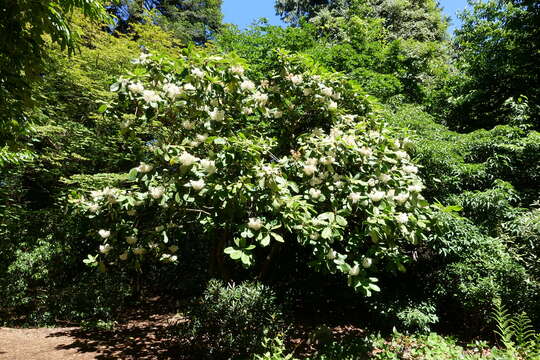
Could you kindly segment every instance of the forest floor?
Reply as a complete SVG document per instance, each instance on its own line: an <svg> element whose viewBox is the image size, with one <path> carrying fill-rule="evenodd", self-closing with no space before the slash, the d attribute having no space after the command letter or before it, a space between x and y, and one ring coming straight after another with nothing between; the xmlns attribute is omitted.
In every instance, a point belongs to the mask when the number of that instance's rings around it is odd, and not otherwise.
<svg viewBox="0 0 540 360"><path fill-rule="evenodd" d="M167 359L178 358L178 353L175 349L174 339L169 329L176 321L174 313L165 315L153 315L146 319L133 319L115 326L114 330L84 330L78 327L64 328L0 328L0 359L11 360L50 360L73 359L81 360L92 359Z"/></svg>
<svg viewBox="0 0 540 360"><path fill-rule="evenodd" d="M79 327L29 328L0 328L0 360L53 360L74 359L78 360L97 359L191 359L182 348L175 333L176 326L186 320L172 311L170 307L164 306L156 299L151 300L141 308L126 311L114 325L113 330L87 329Z"/></svg>
<svg viewBox="0 0 540 360"><path fill-rule="evenodd" d="M74 359L80 360L95 359L166 359L179 358L179 354L174 343L174 338L171 334L170 328L178 320L174 314L164 314L162 315L153 315L145 319L139 319L135 318L115 326L114 330L84 330L79 327L61 328L0 328L0 360L51 360Z"/></svg>

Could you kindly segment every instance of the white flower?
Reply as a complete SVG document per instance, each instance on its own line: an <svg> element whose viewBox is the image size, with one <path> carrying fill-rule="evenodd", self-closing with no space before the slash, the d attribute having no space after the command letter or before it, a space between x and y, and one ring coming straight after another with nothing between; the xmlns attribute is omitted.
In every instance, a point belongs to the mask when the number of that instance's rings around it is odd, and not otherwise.
<svg viewBox="0 0 540 360"><path fill-rule="evenodd" d="M107 230L102 229L98 231L98 234L104 239L106 239L110 237L111 233L111 232Z"/></svg>
<svg viewBox="0 0 540 360"><path fill-rule="evenodd" d="M161 99L158 94L154 91L150 90L144 90L143 93L143 98L145 102L150 103L155 103L161 101Z"/></svg>
<svg viewBox="0 0 540 360"><path fill-rule="evenodd" d="M349 274L351 276L357 276L359 273L359 266L357 263L355 266L350 269Z"/></svg>
<svg viewBox="0 0 540 360"><path fill-rule="evenodd" d="M326 255L326 258L330 260L332 260L336 258L336 252L334 250L330 249L329 250Z"/></svg>
<svg viewBox="0 0 540 360"><path fill-rule="evenodd" d="M311 176L316 172L317 168L315 165L306 165L303 167L303 171L307 176Z"/></svg>
<svg viewBox="0 0 540 360"><path fill-rule="evenodd" d="M232 65L230 69L231 73L242 76L243 75L245 70L244 69L241 65Z"/></svg>
<svg viewBox="0 0 540 360"><path fill-rule="evenodd" d="M408 191L411 192L421 192L423 187L421 185L417 184L413 185L411 185L408 187Z"/></svg>
<svg viewBox="0 0 540 360"><path fill-rule="evenodd" d="M169 251L174 254L175 253L178 251L179 247L176 245L172 245L169 247Z"/></svg>
<svg viewBox="0 0 540 360"><path fill-rule="evenodd" d="M362 261L362 265L364 268L368 268L371 267L372 263L373 262L371 258L367 257L366 257L365 258L364 257Z"/></svg>
<svg viewBox="0 0 540 360"><path fill-rule="evenodd" d="M328 157L325 157L320 160L321 164L326 165L330 165L334 163L335 162L335 158L330 156L326 156Z"/></svg>
<svg viewBox="0 0 540 360"><path fill-rule="evenodd" d="M263 222L258 218L250 218L248 222L248 228L249 228L256 231L260 230L263 226Z"/></svg>
<svg viewBox="0 0 540 360"><path fill-rule="evenodd" d="M258 103L260 106L264 106L268 101L268 95L260 92L256 92L253 96L254 101Z"/></svg>
<svg viewBox="0 0 540 360"><path fill-rule="evenodd" d="M202 70L198 68L193 68L195 69L192 69L191 73L195 76L199 78L203 78L204 76L204 71L202 71Z"/></svg>
<svg viewBox="0 0 540 360"><path fill-rule="evenodd" d="M163 89L166 93L168 98L173 99L177 97L177 96L181 94L182 91L180 87L174 84L170 83L166 83L163 87Z"/></svg>
<svg viewBox="0 0 540 360"><path fill-rule="evenodd" d="M317 189L311 188L310 187L309 194L313 199L318 199L321 195L321 191Z"/></svg>
<svg viewBox="0 0 540 360"><path fill-rule="evenodd" d="M187 152L183 152L179 158L180 159L178 159L183 166L188 167L195 163L198 159L198 158L192 155Z"/></svg>
<svg viewBox="0 0 540 360"><path fill-rule="evenodd" d="M128 254L126 251L124 252L120 255L119 254L119 259L123 261L126 261L128 258Z"/></svg>
<svg viewBox="0 0 540 360"><path fill-rule="evenodd" d="M241 90L244 91L251 91L255 90L255 85L252 81L246 80L244 80L240 85Z"/></svg>
<svg viewBox="0 0 540 360"><path fill-rule="evenodd" d="M141 255L145 253L145 249L141 247L138 247L133 250L133 253L137 255Z"/></svg>
<svg viewBox="0 0 540 360"><path fill-rule="evenodd" d="M402 151L397 151L396 154L398 158L403 159L408 159L409 157L410 156L406 153L408 152ZM399 146L399 145L400 144L396 145Z"/></svg>
<svg viewBox="0 0 540 360"><path fill-rule="evenodd" d="M329 110L336 110L337 108L337 103L333 101L330 101L327 106Z"/></svg>
<svg viewBox="0 0 540 360"><path fill-rule="evenodd" d="M181 125L182 125L183 128L187 130L192 130L194 127L195 126L194 123L188 120L184 120Z"/></svg>
<svg viewBox="0 0 540 360"><path fill-rule="evenodd" d="M409 194L407 193L401 193L394 197L394 199L398 204L402 204L406 202L408 200L409 196Z"/></svg>
<svg viewBox="0 0 540 360"><path fill-rule="evenodd" d="M152 54L148 53L141 53L141 54L138 59L139 63L144 64L148 62L148 58L152 56Z"/></svg>
<svg viewBox="0 0 540 360"><path fill-rule="evenodd" d="M157 186L159 187L150 187L149 190L150 196L154 199L158 199L162 197L165 189L161 186Z"/></svg>
<svg viewBox="0 0 540 360"><path fill-rule="evenodd" d="M108 244L104 244L99 246L99 251L104 254L107 255L113 247Z"/></svg>
<svg viewBox="0 0 540 360"><path fill-rule="evenodd" d="M161 261L170 262L175 262L177 260L177 256L169 254L163 254L160 259Z"/></svg>
<svg viewBox="0 0 540 360"><path fill-rule="evenodd" d="M208 137L208 134L197 134L196 137L197 141L202 142L206 141Z"/></svg>
<svg viewBox="0 0 540 360"><path fill-rule="evenodd" d="M128 90L135 94L142 94L144 90L144 86L141 83L137 82L138 83L133 83L128 86Z"/></svg>
<svg viewBox="0 0 540 360"><path fill-rule="evenodd" d="M382 174L379 176L379 180L384 183L386 183L390 181L391 179L391 177L387 174Z"/></svg>
<svg viewBox="0 0 540 360"><path fill-rule="evenodd" d="M408 166L404 166L403 169L406 173L410 174L414 174L418 172L418 168L416 166L410 165L406 165Z"/></svg>
<svg viewBox="0 0 540 360"><path fill-rule="evenodd" d="M126 237L126 242L131 245L135 244L137 241L137 237L135 236L130 236Z"/></svg>
<svg viewBox="0 0 540 360"><path fill-rule="evenodd" d="M316 233L312 233L310 234L310 238L311 240L315 240L319 239L320 236L319 233L318 233L314 232Z"/></svg>
<svg viewBox="0 0 540 360"><path fill-rule="evenodd" d="M309 158L306 160L306 164L311 165L317 165L318 163L318 159L316 158Z"/></svg>
<svg viewBox="0 0 540 360"><path fill-rule="evenodd" d="M382 200L384 198L385 194L385 192L381 191L373 191L368 195L370 199L374 202L378 202Z"/></svg>
<svg viewBox="0 0 540 360"><path fill-rule="evenodd" d="M283 112L282 111L278 109L274 109L272 113L273 113L273 117L276 119L278 119L282 118L283 114Z"/></svg>
<svg viewBox="0 0 540 360"><path fill-rule="evenodd" d="M304 96L308 96L312 94L313 92L313 90L309 88L305 88L303 91Z"/></svg>
<svg viewBox="0 0 540 360"><path fill-rule="evenodd" d="M225 117L225 112L222 110L218 110L217 108L213 108L215 109L209 112L209 114L211 120L216 121L224 121Z"/></svg>
<svg viewBox="0 0 540 360"><path fill-rule="evenodd" d="M321 93L326 96L329 97L331 97L333 93L332 89L328 87L324 86L326 85L322 85L320 86L321 90Z"/></svg>
<svg viewBox="0 0 540 360"><path fill-rule="evenodd" d="M349 123L353 122L356 118L357 117L356 115L346 114L347 115L342 115L342 120L345 122Z"/></svg>
<svg viewBox="0 0 540 360"><path fill-rule="evenodd" d="M303 78L302 75L292 75L294 76L290 76L290 80L294 85L298 85L302 83L303 82Z"/></svg>
<svg viewBox="0 0 540 360"><path fill-rule="evenodd" d="M100 209L100 206L98 204L94 203L90 203L89 205L88 203L88 208L90 212L95 213Z"/></svg>
<svg viewBox="0 0 540 360"><path fill-rule="evenodd" d="M360 200L361 196L361 194L357 192L353 192L348 195L349 200L353 203L357 203Z"/></svg>
<svg viewBox="0 0 540 360"><path fill-rule="evenodd" d="M196 91L196 88L190 83L188 83L183 86L183 87L185 91Z"/></svg>
<svg viewBox="0 0 540 360"><path fill-rule="evenodd" d="M147 164L143 162L141 162L139 166L135 169L139 172L142 173L147 173L151 171L152 171L153 167L152 165Z"/></svg>
<svg viewBox="0 0 540 360"><path fill-rule="evenodd" d="M403 224L407 223L409 219L407 214L405 213L400 213L400 214L396 216L396 220L399 224Z"/></svg>
<svg viewBox="0 0 540 360"><path fill-rule="evenodd" d="M211 160L206 159L202 159L200 162L201 167L204 171L210 175L216 172L216 169L215 162Z"/></svg>
<svg viewBox="0 0 540 360"><path fill-rule="evenodd" d="M196 191L200 191L201 190L205 187L205 184L204 180L200 179L198 180L190 180L189 185L191 187Z"/></svg>
<svg viewBox="0 0 540 360"><path fill-rule="evenodd" d="M378 183L376 179L372 178L370 178L367 183L368 185L368 186L372 187L376 186L377 182Z"/></svg>
<svg viewBox="0 0 540 360"><path fill-rule="evenodd" d="M361 155L365 157L367 157L371 156L372 152L370 148L363 146L358 150Z"/></svg>
<svg viewBox="0 0 540 360"><path fill-rule="evenodd" d="M324 181L321 178L317 177L313 177L312 179L311 177L310 184L311 186L315 186L320 184Z"/></svg>
<svg viewBox="0 0 540 360"><path fill-rule="evenodd" d="M242 112L243 115L249 115L253 113L253 109L250 107L246 107L248 106L244 107L243 107L241 112Z"/></svg>

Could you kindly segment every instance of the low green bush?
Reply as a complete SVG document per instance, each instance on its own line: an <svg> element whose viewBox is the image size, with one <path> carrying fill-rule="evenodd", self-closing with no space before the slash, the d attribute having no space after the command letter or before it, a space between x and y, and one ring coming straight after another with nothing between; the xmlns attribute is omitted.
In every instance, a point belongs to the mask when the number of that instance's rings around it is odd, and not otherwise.
<svg viewBox="0 0 540 360"><path fill-rule="evenodd" d="M207 287L198 303L194 305L190 312L190 329L197 342L205 344L208 349L207 353L218 356L241 356L258 353L261 349L261 345L264 338L277 336L283 325L283 318L282 311L277 303L274 292L268 287L260 283L246 282L239 284L231 283L227 284L218 280L210 280Z"/></svg>

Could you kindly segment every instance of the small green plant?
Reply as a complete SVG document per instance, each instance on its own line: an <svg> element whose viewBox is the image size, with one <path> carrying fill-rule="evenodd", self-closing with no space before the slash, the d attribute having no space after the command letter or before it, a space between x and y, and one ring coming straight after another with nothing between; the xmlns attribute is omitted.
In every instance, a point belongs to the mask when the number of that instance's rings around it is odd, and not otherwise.
<svg viewBox="0 0 540 360"><path fill-rule="evenodd" d="M508 354L518 359L540 359L540 334L536 333L529 318L525 312L517 315L512 316L507 310L499 298L494 298L494 307L493 318L496 323L496 332L499 336L502 343Z"/></svg>
<svg viewBox="0 0 540 360"><path fill-rule="evenodd" d="M274 292L268 287L259 283L246 282L241 284L230 283L226 284L218 280L211 280L198 304L195 305L190 313L191 323L191 331L199 343L203 343L207 346L210 353L231 356L239 356L258 353L265 337L273 338L281 331L283 322L281 309L277 304Z"/></svg>
<svg viewBox="0 0 540 360"><path fill-rule="evenodd" d="M421 303L417 304L413 304L406 307L397 313L397 317L404 329L408 331L416 331L424 333L429 333L431 329L430 327L438 322L439 319L436 313L436 309L434 305L429 303Z"/></svg>
<svg viewBox="0 0 540 360"><path fill-rule="evenodd" d="M253 360L297 360L292 353L286 353L286 350L284 340L284 334L280 332L273 337L268 336L269 331L265 330L265 335L262 341L261 345L264 350L264 353L255 355Z"/></svg>

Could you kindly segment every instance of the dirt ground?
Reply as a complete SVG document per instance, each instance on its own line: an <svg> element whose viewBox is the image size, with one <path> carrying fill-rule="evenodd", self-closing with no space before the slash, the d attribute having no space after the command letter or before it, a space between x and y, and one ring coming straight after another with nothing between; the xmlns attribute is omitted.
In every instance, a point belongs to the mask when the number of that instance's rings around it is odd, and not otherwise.
<svg viewBox="0 0 540 360"><path fill-rule="evenodd" d="M174 342L170 327L179 320L172 314L167 315L156 315L143 319L133 319L118 325L113 331L85 331L79 328L44 328L30 329L0 328L0 360L51 360L74 359L78 360L97 359L186 359Z"/></svg>

